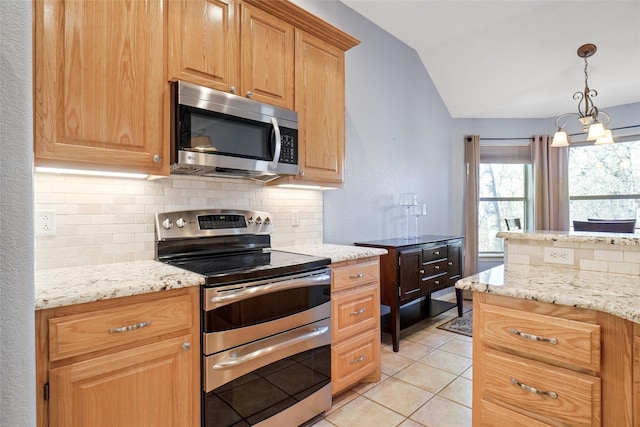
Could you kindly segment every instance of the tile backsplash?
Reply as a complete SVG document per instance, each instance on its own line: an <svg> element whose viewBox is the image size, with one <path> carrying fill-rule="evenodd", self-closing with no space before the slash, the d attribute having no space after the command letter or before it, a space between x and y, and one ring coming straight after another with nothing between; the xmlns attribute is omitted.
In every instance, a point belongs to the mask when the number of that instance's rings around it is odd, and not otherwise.
<svg viewBox="0 0 640 427"><path fill-rule="evenodd" d="M303 244L317 244L323 241L322 215L323 209L322 191L266 187L261 184L243 180L175 176L149 181L143 180L35 173L34 178L35 210L55 210L56 234L52 236L36 236L35 241L35 255L36 269L42 270L54 268L101 264L137 260L155 259L154 213L167 211L208 208L233 208L262 210L270 212L273 220L272 246L276 247ZM299 225L293 227L292 218L294 210L299 212Z"/></svg>

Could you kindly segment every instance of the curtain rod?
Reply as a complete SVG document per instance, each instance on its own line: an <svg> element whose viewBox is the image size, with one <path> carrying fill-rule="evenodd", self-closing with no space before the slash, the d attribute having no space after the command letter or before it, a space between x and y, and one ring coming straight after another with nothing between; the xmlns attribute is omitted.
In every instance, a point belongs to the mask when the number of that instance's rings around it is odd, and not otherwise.
<svg viewBox="0 0 640 427"><path fill-rule="evenodd" d="M496 141L509 140L530 140L534 137L517 137L513 138L505 137L498 137L494 138L490 137L481 137L480 140L492 140ZM609 129L613 131L617 130L621 130L640 127L640 124L636 124L638 125L633 125L614 128ZM586 132L581 132L577 133L571 134L568 136L575 136L584 134Z"/></svg>

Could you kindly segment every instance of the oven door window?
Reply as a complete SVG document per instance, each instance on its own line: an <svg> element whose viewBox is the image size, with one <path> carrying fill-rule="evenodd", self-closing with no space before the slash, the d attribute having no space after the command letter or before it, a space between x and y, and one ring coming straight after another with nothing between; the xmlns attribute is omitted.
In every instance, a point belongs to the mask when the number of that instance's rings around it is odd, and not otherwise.
<svg viewBox="0 0 640 427"><path fill-rule="evenodd" d="M272 161L274 150L272 139L273 128L271 124L230 116L224 114L180 106L180 149L188 151L221 154L236 157Z"/></svg>
<svg viewBox="0 0 640 427"><path fill-rule="evenodd" d="M256 424L294 405L330 383L330 345L324 345L277 361L248 373L205 394L205 427L243 426Z"/></svg>
<svg viewBox="0 0 640 427"><path fill-rule="evenodd" d="M236 302L211 310L203 312L205 333L220 332L246 327L287 317L319 306L330 301L330 285L318 285L289 289L258 296Z"/></svg>

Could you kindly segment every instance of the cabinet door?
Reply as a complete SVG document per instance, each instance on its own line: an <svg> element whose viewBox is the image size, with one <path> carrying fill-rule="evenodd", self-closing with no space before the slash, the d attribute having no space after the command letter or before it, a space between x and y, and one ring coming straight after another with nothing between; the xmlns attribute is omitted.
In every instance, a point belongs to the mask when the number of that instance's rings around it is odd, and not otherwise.
<svg viewBox="0 0 640 427"><path fill-rule="evenodd" d="M193 341L193 335L185 335L137 348L80 362L50 370L50 427L92 426L181 427L187 425L199 425L200 417L194 404L197 400L193 371L199 367L193 363L192 350L187 344Z"/></svg>
<svg viewBox="0 0 640 427"><path fill-rule="evenodd" d="M239 86L238 31L234 6L234 0L182 0L168 2L168 13L170 29L168 36L169 44L168 70L170 80L183 80L228 92L233 87Z"/></svg>
<svg viewBox="0 0 640 427"><path fill-rule="evenodd" d="M240 60L241 66L241 95L255 100L290 109L294 109L294 51L295 35L293 26L272 16L267 13L243 4L242 9L241 42Z"/></svg>
<svg viewBox="0 0 640 427"><path fill-rule="evenodd" d="M448 247L447 251L448 255L448 264L449 282L453 284L462 277L462 240L454 241L448 243Z"/></svg>
<svg viewBox="0 0 640 427"><path fill-rule="evenodd" d="M345 115L344 86L344 51L302 31L296 31L295 68L295 100L296 110L299 114L299 179L331 183L343 183Z"/></svg>
<svg viewBox="0 0 640 427"><path fill-rule="evenodd" d="M34 2L34 151L36 166L51 166L149 173L159 175L169 175L168 115L168 90L164 70L164 48L165 26L162 0L138 1L113 0L109 1L42 0Z"/></svg>
<svg viewBox="0 0 640 427"><path fill-rule="evenodd" d="M402 301L417 297L421 295L421 266L421 249L413 249L415 250L399 251L399 272L400 300Z"/></svg>

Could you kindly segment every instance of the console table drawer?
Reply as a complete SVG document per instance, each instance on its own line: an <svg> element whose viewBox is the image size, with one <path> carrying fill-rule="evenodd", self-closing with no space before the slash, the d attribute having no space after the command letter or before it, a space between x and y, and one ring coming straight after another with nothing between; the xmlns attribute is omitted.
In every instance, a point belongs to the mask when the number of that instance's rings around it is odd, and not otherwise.
<svg viewBox="0 0 640 427"><path fill-rule="evenodd" d="M447 259L447 244L442 245L434 246L422 249L422 261L427 262L442 259Z"/></svg>

